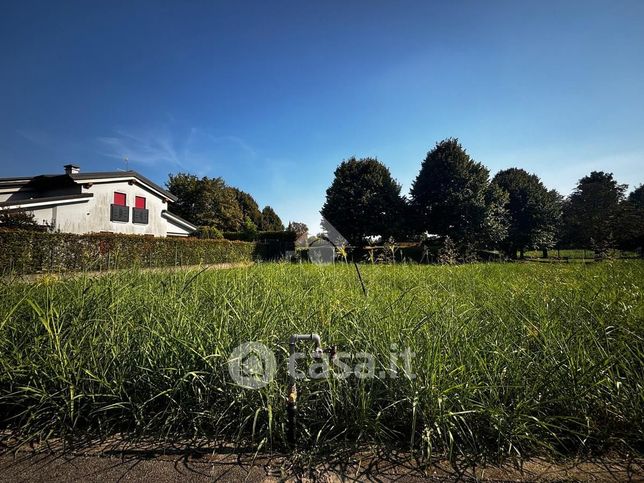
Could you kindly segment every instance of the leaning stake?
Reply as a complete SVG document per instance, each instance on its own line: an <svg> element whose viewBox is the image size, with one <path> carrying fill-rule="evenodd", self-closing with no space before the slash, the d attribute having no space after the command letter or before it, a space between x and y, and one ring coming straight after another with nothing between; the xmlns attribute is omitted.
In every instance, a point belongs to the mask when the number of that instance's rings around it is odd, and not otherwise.
<svg viewBox="0 0 644 483"><path fill-rule="evenodd" d="M357 272L358 276L363 292L364 295L367 296L367 291L362 278L361 275L361 273L358 266L356 262L354 260L354 265Z"/></svg>

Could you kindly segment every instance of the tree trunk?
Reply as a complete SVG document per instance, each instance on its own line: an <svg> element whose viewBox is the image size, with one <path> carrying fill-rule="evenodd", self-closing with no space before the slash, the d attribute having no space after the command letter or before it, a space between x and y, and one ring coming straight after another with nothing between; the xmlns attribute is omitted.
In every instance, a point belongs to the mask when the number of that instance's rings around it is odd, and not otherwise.
<svg viewBox="0 0 644 483"><path fill-rule="evenodd" d="M542 248L542 258L548 259L548 249L549 248L546 247Z"/></svg>
<svg viewBox="0 0 644 483"><path fill-rule="evenodd" d="M525 257L525 253L524 248L521 248L520 251L520 259L524 259Z"/></svg>

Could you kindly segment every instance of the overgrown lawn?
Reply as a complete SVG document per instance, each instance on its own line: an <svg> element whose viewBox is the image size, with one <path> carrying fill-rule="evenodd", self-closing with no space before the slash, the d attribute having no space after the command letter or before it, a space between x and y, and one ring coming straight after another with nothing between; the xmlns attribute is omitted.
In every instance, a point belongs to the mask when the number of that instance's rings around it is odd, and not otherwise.
<svg viewBox="0 0 644 483"><path fill-rule="evenodd" d="M324 345L336 344L346 353L370 352L376 356L376 378L319 379L298 383L299 431L302 446L385 444L421 454L490 455L568 454L641 444L644 418L644 261L617 261L586 264L476 264L460 266L360 266L368 294L364 296L353 266L262 264L243 269L152 273L125 271L96 278L81 276L61 281L50 275L33 284L4 280L0 289L0 422L24 437L127 434L168 438L205 437L267 449L285 448L286 359L290 334L319 332ZM278 374L268 386L255 391L235 385L228 372L227 360L234 347L245 341L263 342L277 354ZM407 348L415 354L410 365L415 378L398 368L397 377L391 377L390 354Z"/></svg>

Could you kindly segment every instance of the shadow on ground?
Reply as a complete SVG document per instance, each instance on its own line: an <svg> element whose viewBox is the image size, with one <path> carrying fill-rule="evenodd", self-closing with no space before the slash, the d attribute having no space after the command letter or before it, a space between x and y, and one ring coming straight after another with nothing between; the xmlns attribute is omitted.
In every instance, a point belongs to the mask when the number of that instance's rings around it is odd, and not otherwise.
<svg viewBox="0 0 644 483"><path fill-rule="evenodd" d="M258 455L247 448L209 447L205 444L191 447L117 444L92 444L72 450L49 444L26 447L0 447L0 481L22 482L81 481L234 481L261 482L284 481L369 481L376 482L395 481L403 483L429 481L641 481L644 477L643 459L614 456L591 460L552 463L542 459L531 459L519 465L490 466L476 466L465 464L452 464L442 459L423 464L409 455L383 450L354 452L325 457L307 453Z"/></svg>

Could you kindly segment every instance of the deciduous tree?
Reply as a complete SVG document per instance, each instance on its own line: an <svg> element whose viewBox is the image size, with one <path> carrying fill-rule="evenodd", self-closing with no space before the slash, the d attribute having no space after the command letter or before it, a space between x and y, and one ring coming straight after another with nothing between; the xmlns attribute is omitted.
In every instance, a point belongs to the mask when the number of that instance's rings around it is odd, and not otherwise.
<svg viewBox="0 0 644 483"><path fill-rule="evenodd" d="M306 224L300 222L290 221L287 228L287 231L291 231L295 232L298 236L298 237L304 234L308 234L308 228Z"/></svg>
<svg viewBox="0 0 644 483"><path fill-rule="evenodd" d="M166 185L171 193L179 198L172 206L172 211L194 224L200 226L213 226L222 231L237 231L241 229L245 218L238 202L234 191L228 188L222 178L197 177L186 173L171 174Z"/></svg>

